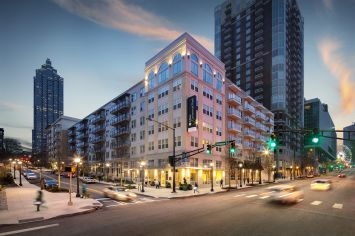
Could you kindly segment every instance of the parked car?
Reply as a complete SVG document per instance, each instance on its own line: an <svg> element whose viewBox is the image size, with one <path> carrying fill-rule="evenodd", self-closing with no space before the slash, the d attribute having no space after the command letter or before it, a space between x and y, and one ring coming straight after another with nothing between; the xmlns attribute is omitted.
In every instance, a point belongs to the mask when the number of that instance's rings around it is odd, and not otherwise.
<svg viewBox="0 0 355 236"><path fill-rule="evenodd" d="M106 188L103 191L105 196L116 200L123 201L132 201L136 199L137 197L137 195L136 194L131 192L127 189L120 187L111 186Z"/></svg>
<svg viewBox="0 0 355 236"><path fill-rule="evenodd" d="M303 200L304 199L304 195L303 191L294 186L288 185L276 185L278 186L269 187L268 190L273 191L273 192L270 199L271 201L280 203L284 204L289 203L297 203Z"/></svg>
<svg viewBox="0 0 355 236"><path fill-rule="evenodd" d="M27 178L29 180L33 180L38 178L38 176L34 173L30 172L32 173L27 173L26 179Z"/></svg>
<svg viewBox="0 0 355 236"><path fill-rule="evenodd" d="M337 177L341 178L345 178L346 176L346 174L342 173L337 175L339 176Z"/></svg>
<svg viewBox="0 0 355 236"><path fill-rule="evenodd" d="M65 175L62 175L66 178L70 178L70 172L65 172ZM72 173L72 178L75 178L76 177L76 173Z"/></svg>
<svg viewBox="0 0 355 236"><path fill-rule="evenodd" d="M327 179L319 179L312 181L311 186L311 190L324 190L322 191L330 190L331 186L331 181Z"/></svg>
<svg viewBox="0 0 355 236"><path fill-rule="evenodd" d="M28 172L29 173L34 173L30 170L26 170L24 171L23 172L23 176L26 177L27 177Z"/></svg>
<svg viewBox="0 0 355 236"><path fill-rule="evenodd" d="M47 188L57 188L58 186L58 182L56 180L50 179L44 179L44 187Z"/></svg>
<svg viewBox="0 0 355 236"><path fill-rule="evenodd" d="M97 182L94 178L90 177L80 177L80 178L82 182L90 184L91 183L96 183Z"/></svg>

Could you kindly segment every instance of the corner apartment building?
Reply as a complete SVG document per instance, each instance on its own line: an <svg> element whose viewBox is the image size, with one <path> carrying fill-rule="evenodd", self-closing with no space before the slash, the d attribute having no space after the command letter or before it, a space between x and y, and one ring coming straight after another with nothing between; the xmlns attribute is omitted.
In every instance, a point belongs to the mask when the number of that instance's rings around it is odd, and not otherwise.
<svg viewBox="0 0 355 236"><path fill-rule="evenodd" d="M347 126L343 128L343 136L344 139L348 139L343 141L343 145L347 146L350 150L352 154L352 164L354 164L355 162L355 123L354 123L351 125ZM351 140L353 141L350 141Z"/></svg>
<svg viewBox="0 0 355 236"><path fill-rule="evenodd" d="M226 0L215 8L215 54L226 66L226 77L264 106L275 114L275 131L282 130L302 128L303 124L304 75L303 77L304 64L303 57L304 53L303 42L303 18L296 0ZM276 165L280 167L285 165L293 159L294 151L299 159L303 145L302 136L294 133L284 133L279 139L279 146L277 150L279 161Z"/></svg>
<svg viewBox="0 0 355 236"><path fill-rule="evenodd" d="M68 129L80 120L78 119L66 116L61 116L52 123L53 124L48 125L46 129L47 145L46 144L47 149L46 152L48 161L51 163L52 168L57 169L61 166L70 163L70 151L68 141Z"/></svg>

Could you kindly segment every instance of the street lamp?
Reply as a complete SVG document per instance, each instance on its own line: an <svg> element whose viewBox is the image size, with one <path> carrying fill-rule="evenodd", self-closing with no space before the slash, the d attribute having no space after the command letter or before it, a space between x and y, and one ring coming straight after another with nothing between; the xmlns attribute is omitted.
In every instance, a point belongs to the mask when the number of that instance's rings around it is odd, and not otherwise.
<svg viewBox="0 0 355 236"><path fill-rule="evenodd" d="M210 163L211 171L211 192L214 192L213 185L213 169L214 163L212 162Z"/></svg>
<svg viewBox="0 0 355 236"><path fill-rule="evenodd" d="M274 164L272 167L274 171L273 176L273 182L275 182L275 170L276 166Z"/></svg>
<svg viewBox="0 0 355 236"><path fill-rule="evenodd" d="M144 167L146 163L143 161L141 161L140 164L140 166L142 170L142 187L141 192L145 192L144 187L144 182L145 176Z"/></svg>
<svg viewBox="0 0 355 236"><path fill-rule="evenodd" d="M106 180L108 183L108 175L109 171L110 163L106 163L105 166L107 167L106 176Z"/></svg>
<svg viewBox="0 0 355 236"><path fill-rule="evenodd" d="M173 128L165 124L152 119L153 118L148 117L145 119L159 124L167 128L172 130L173 132L173 159L174 157L173 166L173 184L172 189L173 187L172 193L176 193L176 185L175 180L176 170L175 153L175 128Z"/></svg>
<svg viewBox="0 0 355 236"><path fill-rule="evenodd" d="M242 187L242 171L243 163L241 162L239 162L238 166L240 170L240 187Z"/></svg>
<svg viewBox="0 0 355 236"><path fill-rule="evenodd" d="M80 157L76 157L75 156L74 161L76 164L76 168L77 166L76 170L77 186L77 192L76 197L80 197L79 188L79 164L81 160L81 159Z"/></svg>
<svg viewBox="0 0 355 236"><path fill-rule="evenodd" d="M290 169L290 180L292 180L292 172L293 166L291 164Z"/></svg>
<svg viewBox="0 0 355 236"><path fill-rule="evenodd" d="M19 185L22 186L22 178L21 176L22 172L21 174L22 170L22 161L18 161L18 163L20 166L20 181Z"/></svg>
<svg viewBox="0 0 355 236"><path fill-rule="evenodd" d="M13 179L16 179L16 174L15 170L16 168L16 161L14 161L12 162L13 166L13 177L14 175Z"/></svg>

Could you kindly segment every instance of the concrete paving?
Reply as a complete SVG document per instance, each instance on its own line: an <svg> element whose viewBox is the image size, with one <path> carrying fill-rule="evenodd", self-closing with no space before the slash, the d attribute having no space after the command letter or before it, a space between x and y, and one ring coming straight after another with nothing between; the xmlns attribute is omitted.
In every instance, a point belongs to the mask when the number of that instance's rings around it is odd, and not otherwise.
<svg viewBox="0 0 355 236"><path fill-rule="evenodd" d="M40 209L40 211L37 211L34 201L39 187L29 183L26 179L22 177L22 182L23 186L6 188L7 210L0 210L0 225L9 224L16 224L53 218L68 215L81 214L91 212L98 208L103 207L101 203L93 199L88 199L76 198L75 193L71 193L73 206L68 206L69 198L69 193L61 192L63 193L53 193L43 190L43 198L45 202ZM15 181L19 184L19 177Z"/></svg>

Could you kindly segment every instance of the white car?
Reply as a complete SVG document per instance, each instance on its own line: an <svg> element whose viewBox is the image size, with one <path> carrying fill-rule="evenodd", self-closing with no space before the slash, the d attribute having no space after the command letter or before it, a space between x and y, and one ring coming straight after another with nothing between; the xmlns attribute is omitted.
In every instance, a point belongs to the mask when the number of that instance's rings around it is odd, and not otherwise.
<svg viewBox="0 0 355 236"><path fill-rule="evenodd" d="M312 181L311 186L311 190L321 190L323 191L330 190L331 186L331 181L327 179L319 179Z"/></svg>
<svg viewBox="0 0 355 236"><path fill-rule="evenodd" d="M274 202L285 203L296 203L301 201L304 199L304 195L303 191L298 189L297 187L289 185L276 185L278 186L269 187L268 190L272 191L270 200Z"/></svg>
<svg viewBox="0 0 355 236"><path fill-rule="evenodd" d="M132 201L136 199L137 197L137 195L136 194L131 192L127 189L125 190L124 188L111 186L111 187L106 188L103 190L105 197L108 197L116 200L123 201Z"/></svg>
<svg viewBox="0 0 355 236"><path fill-rule="evenodd" d="M37 179L38 178L36 174L32 173L27 173L27 177L26 175L27 179L32 180Z"/></svg>
<svg viewBox="0 0 355 236"><path fill-rule="evenodd" d="M88 184L92 183L96 183L97 182L94 178L90 177L80 177L81 181L85 183L90 183Z"/></svg>

